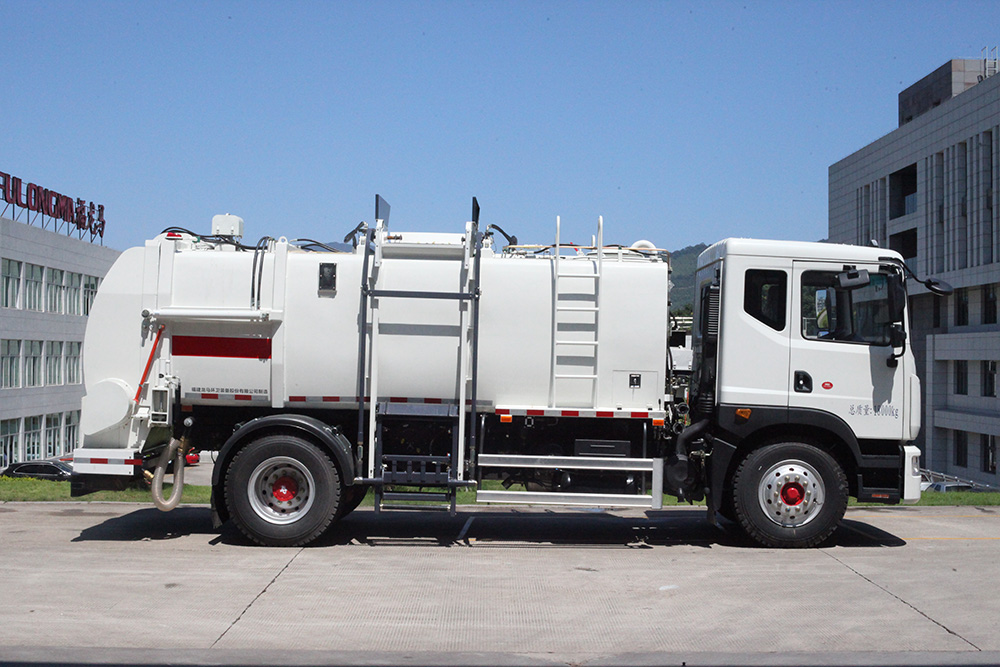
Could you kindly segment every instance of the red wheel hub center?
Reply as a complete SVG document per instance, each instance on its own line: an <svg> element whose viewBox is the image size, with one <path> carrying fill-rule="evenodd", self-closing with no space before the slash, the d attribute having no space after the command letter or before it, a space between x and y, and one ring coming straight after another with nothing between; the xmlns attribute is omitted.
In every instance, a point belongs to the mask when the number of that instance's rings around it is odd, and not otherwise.
<svg viewBox="0 0 1000 667"><path fill-rule="evenodd" d="M287 502L293 499L297 495L298 487L294 479L288 476L282 476L273 483L272 488L272 494L275 499L280 502Z"/></svg>
<svg viewBox="0 0 1000 667"><path fill-rule="evenodd" d="M781 499L784 503L791 506L795 506L803 502L805 493L804 487L798 483L790 483L783 486L780 493Z"/></svg>

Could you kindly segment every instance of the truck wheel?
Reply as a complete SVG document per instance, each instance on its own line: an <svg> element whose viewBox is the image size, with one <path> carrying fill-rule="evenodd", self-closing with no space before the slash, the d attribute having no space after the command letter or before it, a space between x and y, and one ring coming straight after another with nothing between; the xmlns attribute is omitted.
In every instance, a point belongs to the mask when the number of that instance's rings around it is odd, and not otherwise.
<svg viewBox="0 0 1000 667"><path fill-rule="evenodd" d="M740 464L734 474L732 496L734 512L739 523L749 537L764 546L794 548L812 547L824 541L833 533L846 512L848 488L845 472L830 454L814 446L802 443L776 443L752 451Z"/></svg>
<svg viewBox="0 0 1000 667"><path fill-rule="evenodd" d="M368 487L357 484L345 488L338 512L337 519L343 518L352 512L360 505L367 493Z"/></svg>
<svg viewBox="0 0 1000 667"><path fill-rule="evenodd" d="M237 454L227 470L225 485L226 504L235 523L244 534L256 543L267 546L296 546L303 545L319 537L335 519L341 500L340 478L334 463L324 451L310 442L294 436L278 434L265 436L250 443Z"/></svg>

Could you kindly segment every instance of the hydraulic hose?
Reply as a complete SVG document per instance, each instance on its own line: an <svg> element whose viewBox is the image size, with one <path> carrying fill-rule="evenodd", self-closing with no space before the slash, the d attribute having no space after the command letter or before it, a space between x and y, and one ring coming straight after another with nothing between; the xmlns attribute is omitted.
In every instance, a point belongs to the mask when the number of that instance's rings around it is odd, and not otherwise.
<svg viewBox="0 0 1000 667"><path fill-rule="evenodd" d="M676 440L676 447L675 452L678 457L686 457L687 453L687 447L689 442L706 430L710 423L709 419L703 419L698 422L692 424L683 430Z"/></svg>
<svg viewBox="0 0 1000 667"><path fill-rule="evenodd" d="M168 512L176 508L180 502L183 489L183 481L187 438L182 436L181 441L173 438L161 454L157 462L151 486L151 491L154 504L161 511ZM173 487L170 498L165 501L163 495L163 481L167 466L172 458L175 459Z"/></svg>

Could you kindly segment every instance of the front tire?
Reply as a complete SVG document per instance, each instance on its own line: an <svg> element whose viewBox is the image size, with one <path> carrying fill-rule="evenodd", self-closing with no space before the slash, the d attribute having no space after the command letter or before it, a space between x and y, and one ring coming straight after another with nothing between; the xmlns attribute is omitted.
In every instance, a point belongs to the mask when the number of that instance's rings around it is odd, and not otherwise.
<svg viewBox="0 0 1000 667"><path fill-rule="evenodd" d="M732 502L737 521L748 536L763 546L786 548L802 548L816 546L832 535L846 511L848 492L847 480L843 469L829 453L815 446L803 443L785 442L768 445L750 452L739 465L733 477Z"/></svg>
<svg viewBox="0 0 1000 667"><path fill-rule="evenodd" d="M324 533L336 517L341 501L341 484L337 468L326 452L311 442L292 435L276 434L264 436L250 443L237 454L226 471L225 496L230 515L236 525L245 535L258 544L266 546L299 546L309 543Z"/></svg>

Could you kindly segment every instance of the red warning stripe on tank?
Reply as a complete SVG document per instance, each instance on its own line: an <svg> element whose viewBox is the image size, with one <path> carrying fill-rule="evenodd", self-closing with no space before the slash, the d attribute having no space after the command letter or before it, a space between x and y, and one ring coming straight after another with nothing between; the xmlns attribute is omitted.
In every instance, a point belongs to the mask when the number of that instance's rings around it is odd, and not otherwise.
<svg viewBox="0 0 1000 667"><path fill-rule="evenodd" d="M172 339L172 354L178 356L261 359L270 359L272 352L272 341L268 338L247 338L225 337L195 336L179 336L175 335Z"/></svg>

